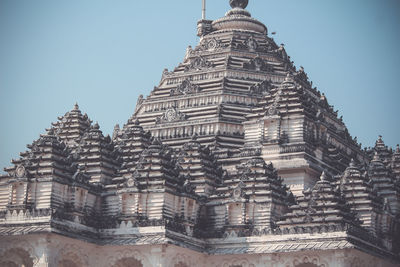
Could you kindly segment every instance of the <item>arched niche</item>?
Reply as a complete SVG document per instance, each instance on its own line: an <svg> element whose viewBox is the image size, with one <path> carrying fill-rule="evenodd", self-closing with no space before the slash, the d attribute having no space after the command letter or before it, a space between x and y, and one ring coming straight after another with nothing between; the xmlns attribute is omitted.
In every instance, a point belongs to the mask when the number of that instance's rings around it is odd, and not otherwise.
<svg viewBox="0 0 400 267"><path fill-rule="evenodd" d="M113 266L114 267L143 267L143 264L138 260L132 257L128 257L130 258L124 258L117 261Z"/></svg>
<svg viewBox="0 0 400 267"><path fill-rule="evenodd" d="M176 267L190 267L188 265L182 262L178 262L180 263L177 263L173 266Z"/></svg>
<svg viewBox="0 0 400 267"><path fill-rule="evenodd" d="M0 256L0 266L9 267L33 267L34 264L33 259L27 251L23 249L19 248L13 248L6 251L1 255Z"/></svg>

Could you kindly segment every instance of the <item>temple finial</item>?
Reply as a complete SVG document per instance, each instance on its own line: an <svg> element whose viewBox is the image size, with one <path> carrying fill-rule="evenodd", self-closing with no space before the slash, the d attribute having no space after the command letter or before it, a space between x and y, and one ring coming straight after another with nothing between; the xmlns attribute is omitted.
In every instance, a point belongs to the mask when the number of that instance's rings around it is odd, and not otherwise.
<svg viewBox="0 0 400 267"><path fill-rule="evenodd" d="M248 0L230 0L229 2L231 7L234 8L240 8L244 9L246 8L248 4Z"/></svg>
<svg viewBox="0 0 400 267"><path fill-rule="evenodd" d="M76 102L74 106L74 110L79 110L79 106L77 102Z"/></svg>
<svg viewBox="0 0 400 267"><path fill-rule="evenodd" d="M206 0L202 0L202 20L205 20L206 18Z"/></svg>

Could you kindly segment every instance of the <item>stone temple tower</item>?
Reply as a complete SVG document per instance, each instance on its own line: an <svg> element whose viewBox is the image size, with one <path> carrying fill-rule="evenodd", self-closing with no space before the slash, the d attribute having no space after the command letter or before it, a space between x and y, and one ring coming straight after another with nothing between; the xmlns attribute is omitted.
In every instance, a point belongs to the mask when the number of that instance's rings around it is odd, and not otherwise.
<svg viewBox="0 0 400 267"><path fill-rule="evenodd" d="M105 135L77 105L54 123L15 160L0 179L0 266L50 266L73 267L96 266L128 267L156 266L187 267L196 266L241 267L270 266L277 267L400 266L400 149L387 148L381 136L372 150L364 150L352 137L323 94L314 88L303 68L296 69L283 47L276 44L263 23L253 18L247 8L248 0L229 0L231 8L221 19L207 20L204 15L196 26L200 41L196 47L188 47L183 61L172 71L164 70L159 85L146 97L140 95L134 113L122 127L116 126L112 137Z"/></svg>

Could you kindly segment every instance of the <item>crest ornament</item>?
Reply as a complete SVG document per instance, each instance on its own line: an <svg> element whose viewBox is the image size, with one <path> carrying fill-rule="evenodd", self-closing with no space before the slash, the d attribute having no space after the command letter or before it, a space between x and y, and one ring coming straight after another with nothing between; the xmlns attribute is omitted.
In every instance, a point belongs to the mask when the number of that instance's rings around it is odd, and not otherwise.
<svg viewBox="0 0 400 267"><path fill-rule="evenodd" d="M208 50L212 51L219 47L219 45L218 41L214 38L210 39L207 43L207 45L206 45Z"/></svg>
<svg viewBox="0 0 400 267"><path fill-rule="evenodd" d="M164 114L160 117L156 119L156 123L165 123L174 122L183 121L186 119L186 115L185 114L180 112L175 108L171 108L167 110L166 110Z"/></svg>
<svg viewBox="0 0 400 267"><path fill-rule="evenodd" d="M196 70L194 71L206 69L213 67L213 63L210 63L212 62L206 60L204 57L199 56L195 58L193 58L190 62L190 64L185 67L185 71ZM214 49L216 48L217 44L213 44L213 42L214 41L210 40L211 44L209 43L208 42L207 47L209 47L209 45L215 45L215 48L211 48Z"/></svg>
<svg viewBox="0 0 400 267"><path fill-rule="evenodd" d="M135 180L133 178L129 178L127 181L127 183L126 183L128 187L134 187L135 185Z"/></svg>
<svg viewBox="0 0 400 267"><path fill-rule="evenodd" d="M20 165L16 168L15 173L16 177L18 178L22 178L26 176L26 170L24 166L22 165Z"/></svg>
<svg viewBox="0 0 400 267"><path fill-rule="evenodd" d="M197 85L192 84L190 80L188 79L186 79L179 85L175 88L173 90L172 88L170 94L171 96L176 95L184 95L193 94L199 92L200 90L199 86Z"/></svg>
<svg viewBox="0 0 400 267"><path fill-rule="evenodd" d="M271 67L268 66L260 56L255 57L257 58L252 59L248 62L243 64L243 66L244 68L249 70L264 71L271 71Z"/></svg>
<svg viewBox="0 0 400 267"><path fill-rule="evenodd" d="M241 187L237 187L232 191L231 195L233 200L237 201L241 199L243 196L243 192Z"/></svg>

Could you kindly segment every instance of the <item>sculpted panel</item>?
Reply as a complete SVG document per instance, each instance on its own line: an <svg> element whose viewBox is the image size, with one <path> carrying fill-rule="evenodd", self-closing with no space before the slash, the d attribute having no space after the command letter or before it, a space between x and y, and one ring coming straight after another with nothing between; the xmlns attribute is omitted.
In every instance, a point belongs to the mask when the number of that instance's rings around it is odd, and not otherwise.
<svg viewBox="0 0 400 267"><path fill-rule="evenodd" d="M232 258L234 259L229 259L224 261L217 267L255 267L255 265L247 260L248 259L238 258Z"/></svg>
<svg viewBox="0 0 400 267"><path fill-rule="evenodd" d="M306 255L304 256L297 256L294 258L287 260L285 264L285 267L329 267L328 263L324 261L320 260L321 259L317 256L311 255Z"/></svg>

